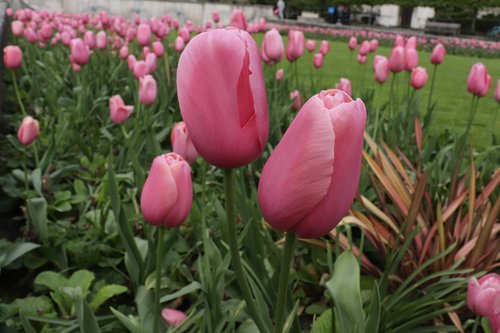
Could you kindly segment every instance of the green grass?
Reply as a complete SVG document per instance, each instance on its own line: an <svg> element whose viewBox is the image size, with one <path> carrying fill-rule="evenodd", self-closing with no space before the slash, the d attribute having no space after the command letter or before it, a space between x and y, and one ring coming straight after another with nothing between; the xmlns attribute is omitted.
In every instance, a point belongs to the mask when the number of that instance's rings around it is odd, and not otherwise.
<svg viewBox="0 0 500 333"><path fill-rule="evenodd" d="M491 145L492 121L494 113L500 105L493 98L493 91L497 81L500 77L500 61L496 59L483 59L465 56L447 55L442 65L438 66L433 98L437 103L431 128L433 132L449 129L453 133L459 134L464 131L469 113L472 95L467 92L466 83L470 68L474 63L481 62L486 65L492 78L492 87L488 95L480 100L478 110L474 119L470 142L475 148L481 150ZM369 55L366 65L359 65L356 61L356 54L349 51L345 42L330 42L330 53L325 57L323 67L317 71L312 65L312 55L307 52L298 60L298 68L301 80L298 85L310 85L310 72L312 72L317 83L316 90L333 88L341 76L350 79L353 85L353 98L358 96L364 81L365 87L375 89L375 105L379 106L388 101L390 89L390 77L380 89L374 78L372 66L374 54ZM428 84L417 93L420 99L421 114L425 114L432 76L433 66L430 62L430 52L419 51L419 65L427 69L429 76ZM397 75L396 85L400 98L406 97L408 74L405 72ZM391 49L386 47L379 47L375 54L389 56ZM284 68L285 72L291 74L292 69L286 59L277 66ZM498 138L500 132L500 120L498 120L495 129ZM262 34L257 37L260 45ZM304 101L311 96L303 96ZM317 41L317 51L319 48L319 41ZM371 110L367 110L369 116Z"/></svg>

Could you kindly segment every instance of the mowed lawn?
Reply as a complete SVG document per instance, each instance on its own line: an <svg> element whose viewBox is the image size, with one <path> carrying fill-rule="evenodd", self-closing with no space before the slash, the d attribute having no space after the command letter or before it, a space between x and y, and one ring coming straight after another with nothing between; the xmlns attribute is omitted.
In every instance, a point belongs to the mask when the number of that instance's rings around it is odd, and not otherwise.
<svg viewBox="0 0 500 333"><path fill-rule="evenodd" d="M447 128L454 133L462 133L465 129L470 108L472 95L467 92L466 82L470 68L474 63L481 62L486 65L492 78L492 85L488 95L480 99L478 111L474 120L470 142L477 149L481 150L491 145L492 122L495 111L499 108L499 103L494 100L493 93L497 81L500 77L500 58L481 58L453 55L446 55L443 64L438 66L433 97L433 101L437 101L431 131L443 131ZM311 71L315 77L317 90L332 88L341 77L349 78L353 85L353 96L358 97L364 79L365 88L375 88L375 105L381 105L389 100L391 76L380 89L374 78L372 67L374 54L370 54L366 64L360 66L356 61L356 53L351 53L346 42L330 42L330 53L325 57L323 67L318 70L312 67L312 55L306 51L303 57L298 60L298 67L300 80L299 85L309 85ZM422 115L425 113L432 77L433 66L430 62L430 52L419 51L419 65L427 69L429 76L428 84L418 92L420 100L420 108ZM408 74L404 72L397 75L398 94L400 99L405 98L407 90ZM388 56L392 50L387 47L379 47L375 53ZM290 73L292 69L286 60L277 65ZM500 137L500 114L494 132ZM258 35L257 39L260 45L263 35ZM319 39L315 50L319 50ZM306 101L311 96L303 96ZM369 115L371 110L367 110ZM286 46L286 37L284 41Z"/></svg>

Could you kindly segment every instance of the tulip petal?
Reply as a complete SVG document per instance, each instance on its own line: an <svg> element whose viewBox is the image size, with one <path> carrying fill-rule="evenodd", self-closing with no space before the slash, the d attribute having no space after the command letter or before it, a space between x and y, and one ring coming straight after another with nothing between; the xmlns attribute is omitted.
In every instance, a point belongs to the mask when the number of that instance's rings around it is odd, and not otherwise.
<svg viewBox="0 0 500 333"><path fill-rule="evenodd" d="M169 221L168 227L174 227L183 223L191 211L193 194L192 185L192 181L190 172L190 168L187 162L183 161L181 163L177 163L171 166L171 171L176 183L176 187L178 190L178 195L177 200L171 210L165 221Z"/></svg>
<svg viewBox="0 0 500 333"><path fill-rule="evenodd" d="M303 107L289 128L265 165L259 182L258 193L259 204L265 218L272 222L272 226L282 231L289 230L319 203L327 192L331 180L333 169L334 143L334 134L328 111L320 99L313 96Z"/></svg>

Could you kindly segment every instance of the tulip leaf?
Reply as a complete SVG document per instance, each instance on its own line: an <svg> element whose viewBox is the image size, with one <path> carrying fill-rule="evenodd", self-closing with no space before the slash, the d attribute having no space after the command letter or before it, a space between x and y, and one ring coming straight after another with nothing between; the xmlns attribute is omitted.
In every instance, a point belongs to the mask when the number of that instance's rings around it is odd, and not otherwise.
<svg viewBox="0 0 500 333"><path fill-rule="evenodd" d="M191 293L198 290L202 289L202 287L200 283L196 281L194 281L190 283L190 284L171 294L163 296L160 300L161 304L162 303L168 302L177 298Z"/></svg>
<svg viewBox="0 0 500 333"><path fill-rule="evenodd" d="M90 332L95 333L100 333L100 329L98 325L96 317L85 298L83 296L81 287L72 288L70 287L62 288L62 291L70 296L74 303L79 326L81 333L86 333Z"/></svg>
<svg viewBox="0 0 500 333"><path fill-rule="evenodd" d="M146 333L146 331L135 318L131 318L126 316L122 313L112 307L109 307L111 311L118 320L132 333Z"/></svg>
<svg viewBox="0 0 500 333"><path fill-rule="evenodd" d="M21 323L23 327L25 333L36 333L36 331L33 327L29 321L26 317L24 313L25 312L21 310L20 313L20 317Z"/></svg>
<svg viewBox="0 0 500 333"><path fill-rule="evenodd" d="M368 311L366 326L366 331L372 333L378 333L379 329L381 312L380 301L380 294L377 282L375 282L372 290L370 307Z"/></svg>
<svg viewBox="0 0 500 333"><path fill-rule="evenodd" d="M0 249L0 269L8 265L28 252L29 252L41 246L35 243L27 242L21 243L15 243L9 246L5 249Z"/></svg>
<svg viewBox="0 0 500 333"><path fill-rule="evenodd" d="M107 285L103 287L94 295L93 299L90 304L91 308L95 311L105 302L111 298L117 295L124 293L128 290L127 287L121 285L111 284L112 285Z"/></svg>
<svg viewBox="0 0 500 333"><path fill-rule="evenodd" d="M41 196L43 196L42 191L42 183L41 170L38 168L36 168L32 173L32 180L33 186L36 192Z"/></svg>
<svg viewBox="0 0 500 333"><path fill-rule="evenodd" d="M48 237L47 214L47 201L42 197L38 198L34 198L27 200L27 205L28 215L40 239L44 245L48 245Z"/></svg>

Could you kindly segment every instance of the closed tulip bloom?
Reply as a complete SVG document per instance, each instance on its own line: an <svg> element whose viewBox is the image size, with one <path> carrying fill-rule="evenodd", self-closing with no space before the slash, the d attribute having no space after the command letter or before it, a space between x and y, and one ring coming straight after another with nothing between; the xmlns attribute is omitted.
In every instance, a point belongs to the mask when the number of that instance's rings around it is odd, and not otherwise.
<svg viewBox="0 0 500 333"><path fill-rule="evenodd" d="M234 168L250 163L260 156L267 142L268 134L268 117L265 87L258 48L255 42L247 32L233 28L213 30L199 34L187 45L179 60L177 76L177 87L180 109L194 145L201 156L210 163L222 168ZM218 84L213 84L216 77Z"/></svg>
<svg viewBox="0 0 500 333"><path fill-rule="evenodd" d="M500 103L500 78L497 82L496 87L494 93L494 99L498 102Z"/></svg>
<svg viewBox="0 0 500 333"><path fill-rule="evenodd" d="M153 51L156 56L157 57L159 58L163 56L165 51L164 48L163 43L160 41L154 41L152 45Z"/></svg>
<svg viewBox="0 0 500 333"><path fill-rule="evenodd" d="M278 31L276 29L272 29L267 31L264 37L263 41L262 50L265 54L265 55L269 60L274 62L278 62L282 59L284 51L284 46L282 38Z"/></svg>
<svg viewBox="0 0 500 333"><path fill-rule="evenodd" d="M356 37L352 36L354 37L351 37L348 43L348 48L352 51L356 49L357 45L357 41Z"/></svg>
<svg viewBox="0 0 500 333"><path fill-rule="evenodd" d="M90 53L87 47L81 38L77 38L70 41L70 55L72 63L74 63L78 65L84 65L88 63L90 57Z"/></svg>
<svg viewBox="0 0 500 333"><path fill-rule="evenodd" d="M277 70L276 73L276 79L277 81L281 81L283 77L284 73L283 68L282 70L281 68Z"/></svg>
<svg viewBox="0 0 500 333"><path fill-rule="evenodd" d="M405 51L405 68L407 71L411 71L418 66L418 54L416 50L417 49L410 48L406 48Z"/></svg>
<svg viewBox="0 0 500 333"><path fill-rule="evenodd" d="M417 40L415 36L410 36L406 42L406 46L404 46L408 49L412 49L416 50L417 48Z"/></svg>
<svg viewBox="0 0 500 333"><path fill-rule="evenodd" d="M125 45L121 47L119 52L120 58L125 60L126 59L128 58L129 53L129 49L127 45Z"/></svg>
<svg viewBox="0 0 500 333"><path fill-rule="evenodd" d="M3 59L4 63L5 66L10 69L16 69L20 67L21 67L23 59L23 54L21 49L17 46L14 46L10 45L5 47L3 51L4 53Z"/></svg>
<svg viewBox="0 0 500 333"><path fill-rule="evenodd" d="M368 40L364 40L361 44L358 53L361 55L365 56L369 53L370 49L370 42Z"/></svg>
<svg viewBox="0 0 500 333"><path fill-rule="evenodd" d="M148 67L149 73L153 73L156 70L157 66L157 58L155 54L153 53L149 53L146 57L145 61Z"/></svg>
<svg viewBox="0 0 500 333"><path fill-rule="evenodd" d="M103 31L99 31L96 36L96 47L99 49L105 49L107 45L107 36L105 32Z"/></svg>
<svg viewBox="0 0 500 333"><path fill-rule="evenodd" d="M13 13L12 8L8 7L5 12L6 12L6 16L10 17L10 15L11 17Z"/></svg>
<svg viewBox="0 0 500 333"><path fill-rule="evenodd" d="M11 26L11 30L13 35L18 37L22 35L23 35L24 30L24 26L23 22L16 20L17 21L12 21Z"/></svg>
<svg viewBox="0 0 500 333"><path fill-rule="evenodd" d="M34 43L38 41L38 38L36 33L32 27L28 27L24 29L24 35L27 40L31 43ZM71 38L71 37L68 32L63 32L61 35L61 39L65 45L68 45Z"/></svg>
<svg viewBox="0 0 500 333"><path fill-rule="evenodd" d="M142 213L146 221L151 224L163 227L176 227L183 223L189 214L192 206L192 182L189 164L179 155L175 153L169 153L158 156L154 159L148 176L142 190L140 203Z"/></svg>
<svg viewBox="0 0 500 333"><path fill-rule="evenodd" d="M39 129L39 125L38 121L34 119L30 116L26 116L23 120L19 128L17 133L17 137L19 142L24 145L28 145L34 141L38 136L40 131Z"/></svg>
<svg viewBox="0 0 500 333"><path fill-rule="evenodd" d="M133 72L135 65L135 64L137 61L136 57L132 54L129 54L128 58L127 56L127 62L129 69Z"/></svg>
<svg viewBox="0 0 500 333"><path fill-rule="evenodd" d="M294 101L293 102L291 108L294 110L300 110L300 109L302 106L302 101L300 93L298 90L295 90L290 93L290 100Z"/></svg>
<svg viewBox="0 0 500 333"><path fill-rule="evenodd" d="M404 70L405 68L405 50L403 47L399 46L394 48L393 49L389 58L389 68L391 72L398 73Z"/></svg>
<svg viewBox="0 0 500 333"><path fill-rule="evenodd" d="M46 23L44 23L41 27L39 31L39 36L45 41L49 40L52 35L52 26Z"/></svg>
<svg viewBox="0 0 500 333"><path fill-rule="evenodd" d="M93 49L96 45L96 40L93 31L86 31L84 34L83 41L86 46L91 49Z"/></svg>
<svg viewBox="0 0 500 333"><path fill-rule="evenodd" d="M151 37L151 31L150 26L146 23L142 23L138 26L137 31L137 38L138 44L142 46L146 46L149 45Z"/></svg>
<svg viewBox="0 0 500 333"><path fill-rule="evenodd" d="M405 47L405 41L403 36L398 34L395 38L393 47Z"/></svg>
<svg viewBox="0 0 500 333"><path fill-rule="evenodd" d="M233 10L230 21L230 25L237 28L244 30L248 29L247 28L247 26L246 19L242 10L236 9L234 10Z"/></svg>
<svg viewBox="0 0 500 333"><path fill-rule="evenodd" d="M358 186L361 169L363 136L366 118L365 106L361 100L354 101L344 92L333 89L318 94L310 98L297 115L266 163L262 172L258 187L258 202L264 217L271 226L283 232L292 232L303 238L314 238L319 237L331 231L347 212L351 205Z"/></svg>
<svg viewBox="0 0 500 333"><path fill-rule="evenodd" d="M135 78L138 79L139 79L150 73L150 68L147 62L143 60L139 60L134 63L133 72Z"/></svg>
<svg viewBox="0 0 500 333"><path fill-rule="evenodd" d="M479 280L473 277L469 280L467 290L467 304L470 310L480 316L488 316L492 310L496 300L496 296L500 294L500 275L493 273L483 275Z"/></svg>
<svg viewBox="0 0 500 333"><path fill-rule="evenodd" d="M323 65L323 55L322 53L318 53L314 55L313 60L313 64L316 69L318 69L322 67Z"/></svg>
<svg viewBox="0 0 500 333"><path fill-rule="evenodd" d="M413 88L417 90L423 88L427 82L428 78L428 75L426 69L422 67L417 67L412 70L411 77L411 85Z"/></svg>
<svg viewBox="0 0 500 333"><path fill-rule="evenodd" d="M330 47L329 42L325 40L324 39L321 43L319 52L324 56L325 56L329 53Z"/></svg>
<svg viewBox="0 0 500 333"><path fill-rule="evenodd" d="M370 42L370 52L375 52L377 49L379 45L379 43L377 39L372 39Z"/></svg>
<svg viewBox="0 0 500 333"><path fill-rule="evenodd" d="M467 85L468 91L473 94L479 97L483 97L487 95L491 85L491 77L486 68L482 63L477 63L472 66L468 76Z"/></svg>
<svg viewBox="0 0 500 333"><path fill-rule="evenodd" d="M163 319L167 325L174 327L180 326L183 322L187 320L187 316L182 312L178 310L169 308L164 308L161 314Z"/></svg>
<svg viewBox="0 0 500 333"><path fill-rule="evenodd" d="M380 83L384 83L387 79L389 72L389 65L388 60L385 56L377 55L376 55L374 59L373 68L375 75L375 77L376 81Z"/></svg>
<svg viewBox="0 0 500 333"><path fill-rule="evenodd" d="M188 31L187 27L183 27L183 28L179 30L178 35L182 38L186 45L189 41L190 41L191 37L189 30Z"/></svg>
<svg viewBox="0 0 500 333"><path fill-rule="evenodd" d="M145 75L144 77L140 78L139 85L139 98L140 102L146 105L150 105L154 103L156 99L157 95L157 84L153 76L149 75Z"/></svg>
<svg viewBox="0 0 500 333"><path fill-rule="evenodd" d="M177 153L184 158L187 162L191 164L197 159L198 153L195 148L192 141L186 126L184 122L179 122L174 125L171 134L171 143L173 152Z"/></svg>
<svg viewBox="0 0 500 333"><path fill-rule="evenodd" d="M336 89L341 90L346 93L350 96L352 96L352 85L349 79L345 78L341 78L337 84L336 85Z"/></svg>
<svg viewBox="0 0 500 333"><path fill-rule="evenodd" d="M434 47L434 48L431 55L431 63L435 65L441 64L443 61L446 54L446 50L443 44L439 43Z"/></svg>
<svg viewBox="0 0 500 333"><path fill-rule="evenodd" d="M316 46L316 41L314 40L308 39L310 40L307 40L306 44L306 48L309 53L311 53L315 50Z"/></svg>
<svg viewBox="0 0 500 333"><path fill-rule="evenodd" d="M179 36L177 36L175 40L174 47L176 51L180 53L184 50L185 44L184 40Z"/></svg>
<svg viewBox="0 0 500 333"><path fill-rule="evenodd" d="M109 101L110 117L114 124L120 124L128 120L134 109L134 106L126 105L120 95L116 95L111 97Z"/></svg>
<svg viewBox="0 0 500 333"><path fill-rule="evenodd" d="M297 60L303 54L304 50L304 36L302 32L298 31L290 30L288 34L288 43L286 52L286 56L288 60L288 61L293 62Z"/></svg>
<svg viewBox="0 0 500 333"><path fill-rule="evenodd" d="M72 68L72 69L75 73L79 73L81 70L81 66L77 64L72 62L71 64Z"/></svg>
<svg viewBox="0 0 500 333"><path fill-rule="evenodd" d="M364 55L362 55L358 53L357 56L357 62L360 64L365 64L367 60L367 57Z"/></svg>
<svg viewBox="0 0 500 333"><path fill-rule="evenodd" d="M495 301L490 313L488 316L489 322L492 329L494 333L500 333L500 293L498 293L495 299Z"/></svg>

